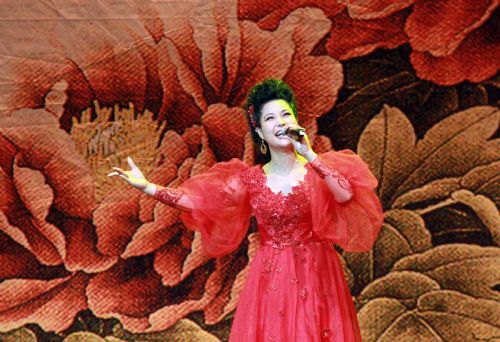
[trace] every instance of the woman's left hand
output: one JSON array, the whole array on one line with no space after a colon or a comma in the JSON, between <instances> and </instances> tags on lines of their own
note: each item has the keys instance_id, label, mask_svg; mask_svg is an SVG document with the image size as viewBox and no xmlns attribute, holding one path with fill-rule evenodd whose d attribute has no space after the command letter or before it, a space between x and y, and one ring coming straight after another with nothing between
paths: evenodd
<instances>
[{"instance_id":1,"label":"woman's left hand","mask_svg":"<svg viewBox=\"0 0 500 342\"><path fill-rule=\"evenodd\" d=\"M309 139L306 133L304 135L300 136L293 137L289 135L285 135L285 136L293 145L297 153L298 153L309 161L311 161L316 157L316 153L313 151L309 141ZM287 125L291 128L300 128L300 126L296 125Z\"/></svg>"}]
</instances>

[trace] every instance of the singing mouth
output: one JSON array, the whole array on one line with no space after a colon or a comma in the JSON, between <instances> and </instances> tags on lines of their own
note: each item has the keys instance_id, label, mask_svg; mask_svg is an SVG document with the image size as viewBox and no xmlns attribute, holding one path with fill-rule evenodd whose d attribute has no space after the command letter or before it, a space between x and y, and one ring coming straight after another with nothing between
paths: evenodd
<instances>
[{"instance_id":1,"label":"singing mouth","mask_svg":"<svg viewBox=\"0 0 500 342\"><path fill-rule=\"evenodd\" d=\"M283 128L283 129L278 130L275 135L278 137L283 136L287 134L287 130L288 130L287 128Z\"/></svg>"}]
</instances>

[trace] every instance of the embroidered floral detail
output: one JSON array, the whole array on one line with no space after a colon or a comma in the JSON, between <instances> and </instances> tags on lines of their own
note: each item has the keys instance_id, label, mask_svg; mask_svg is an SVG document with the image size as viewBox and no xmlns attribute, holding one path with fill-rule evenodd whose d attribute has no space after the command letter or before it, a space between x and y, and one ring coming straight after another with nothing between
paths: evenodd
<instances>
[{"instance_id":1,"label":"embroidered floral detail","mask_svg":"<svg viewBox=\"0 0 500 342\"><path fill-rule=\"evenodd\" d=\"M292 187L291 191L287 194L280 193L274 193L266 184L267 180L260 165L256 166L241 176L242 182L247 185L251 200L250 203L254 209L262 236L261 236L263 243L268 243L277 249L312 241L313 235L311 223L309 193L306 181L306 174L304 180Z\"/></svg>"},{"instance_id":2,"label":"embroidered floral detail","mask_svg":"<svg viewBox=\"0 0 500 342\"><path fill-rule=\"evenodd\" d=\"M301 289L299 294L302 299L305 300L307 296L308 292L307 288L303 288Z\"/></svg>"},{"instance_id":3,"label":"embroidered floral detail","mask_svg":"<svg viewBox=\"0 0 500 342\"><path fill-rule=\"evenodd\" d=\"M332 333L330 329L323 329L321 335L322 339L328 339L331 335Z\"/></svg>"},{"instance_id":4,"label":"embroidered floral detail","mask_svg":"<svg viewBox=\"0 0 500 342\"><path fill-rule=\"evenodd\" d=\"M262 259L263 266L262 275L264 275L271 272L272 268L272 259L268 259L264 257Z\"/></svg>"},{"instance_id":5,"label":"embroidered floral detail","mask_svg":"<svg viewBox=\"0 0 500 342\"><path fill-rule=\"evenodd\" d=\"M321 162L319 156L309 163L318 174L321 178L330 177L337 180L339 186L351 193L352 193L352 189L350 184L346 177L344 177L337 169L332 169Z\"/></svg>"},{"instance_id":6,"label":"embroidered floral detail","mask_svg":"<svg viewBox=\"0 0 500 342\"><path fill-rule=\"evenodd\" d=\"M158 200L164 203L173 207L175 207L182 196L184 192L180 189L175 189L164 187L162 188L158 188L153 197Z\"/></svg>"}]
</instances>

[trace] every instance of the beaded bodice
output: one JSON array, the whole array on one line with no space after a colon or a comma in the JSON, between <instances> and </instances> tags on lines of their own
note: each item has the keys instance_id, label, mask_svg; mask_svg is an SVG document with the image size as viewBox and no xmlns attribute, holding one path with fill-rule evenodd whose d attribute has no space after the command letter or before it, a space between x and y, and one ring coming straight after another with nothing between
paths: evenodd
<instances>
[{"instance_id":1,"label":"beaded bodice","mask_svg":"<svg viewBox=\"0 0 500 342\"><path fill-rule=\"evenodd\" d=\"M275 193L266 185L267 179L263 172L262 167L258 165L248 169L241 177L242 181L246 184L250 198L250 203L257 221L261 238L261 243L271 245L275 247L284 247L304 243L313 240L312 224L308 186L308 175L306 174L303 181L292 187L291 191L287 194L280 193Z\"/></svg>"}]
</instances>

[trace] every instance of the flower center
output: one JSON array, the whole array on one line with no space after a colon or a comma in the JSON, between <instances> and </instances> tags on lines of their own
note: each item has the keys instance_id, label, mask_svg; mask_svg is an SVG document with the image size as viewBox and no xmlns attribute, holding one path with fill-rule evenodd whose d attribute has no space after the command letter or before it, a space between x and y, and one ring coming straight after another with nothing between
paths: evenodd
<instances>
[{"instance_id":1,"label":"flower center","mask_svg":"<svg viewBox=\"0 0 500 342\"><path fill-rule=\"evenodd\" d=\"M86 159L88 165L94 174L96 194L96 200L99 204L107 195L123 188L124 184L106 176L114 165L128 171L129 167L126 160L127 156L131 156L139 167L146 177L151 169L159 163L160 155L157 150L166 122L160 124L153 119L153 114L147 110L142 113L135 113L132 102L129 108L119 108L117 104L113 108L105 107L100 107L97 101L94 102L96 117L92 120L92 109L88 108L82 112L81 119L74 119L70 134L76 146L77 151Z\"/></svg>"}]
</instances>

